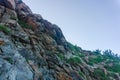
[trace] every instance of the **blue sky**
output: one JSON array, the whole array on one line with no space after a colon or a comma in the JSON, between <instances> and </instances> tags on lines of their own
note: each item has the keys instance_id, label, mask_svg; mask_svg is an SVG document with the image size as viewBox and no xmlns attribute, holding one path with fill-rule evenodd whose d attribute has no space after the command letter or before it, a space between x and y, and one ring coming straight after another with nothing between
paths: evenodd
<instances>
[{"instance_id":1,"label":"blue sky","mask_svg":"<svg viewBox=\"0 0 120 80\"><path fill-rule=\"evenodd\" d=\"M44 18L53 23L58 25L62 30L65 36L68 41L81 47L84 49L90 50L101 49L101 50L110 49L115 53L119 53L120 54L120 14L120 0L23 0L32 10L34 13L38 13L42 15L43 17Z\"/></svg>"}]
</instances>

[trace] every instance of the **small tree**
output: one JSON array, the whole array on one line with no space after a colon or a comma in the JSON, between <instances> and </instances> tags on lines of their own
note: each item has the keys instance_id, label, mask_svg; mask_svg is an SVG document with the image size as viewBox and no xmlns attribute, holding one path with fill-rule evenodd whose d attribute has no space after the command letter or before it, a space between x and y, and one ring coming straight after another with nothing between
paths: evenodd
<instances>
[{"instance_id":1,"label":"small tree","mask_svg":"<svg viewBox=\"0 0 120 80\"><path fill-rule=\"evenodd\" d=\"M113 53L112 50L108 49L110 50L107 50L103 51L103 55L109 58L113 58L111 59L116 58L116 54Z\"/></svg>"},{"instance_id":2,"label":"small tree","mask_svg":"<svg viewBox=\"0 0 120 80\"><path fill-rule=\"evenodd\" d=\"M101 54L101 50L97 49L98 50L93 51L94 54Z\"/></svg>"}]
</instances>

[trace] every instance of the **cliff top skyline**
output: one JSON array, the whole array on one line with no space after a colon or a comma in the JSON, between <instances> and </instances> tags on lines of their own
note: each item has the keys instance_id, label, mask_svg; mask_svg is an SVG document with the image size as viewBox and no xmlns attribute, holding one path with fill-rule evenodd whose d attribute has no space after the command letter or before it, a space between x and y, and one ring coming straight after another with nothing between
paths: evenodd
<instances>
[{"instance_id":1,"label":"cliff top skyline","mask_svg":"<svg viewBox=\"0 0 120 80\"><path fill-rule=\"evenodd\" d=\"M98 1L92 0L72 0L70 1L66 0L62 0L58 1L54 0L50 1L46 0L35 1L31 0L23 0L25 3L29 5L33 12L37 13L42 14L42 16L53 23L57 24L63 31L64 34L67 40L85 49L93 50L98 49L104 50L105 49L110 49L114 52L116 53L120 53L120 36L119 38L120 30L120 1L118 0L102 0Z\"/></svg>"}]
</instances>

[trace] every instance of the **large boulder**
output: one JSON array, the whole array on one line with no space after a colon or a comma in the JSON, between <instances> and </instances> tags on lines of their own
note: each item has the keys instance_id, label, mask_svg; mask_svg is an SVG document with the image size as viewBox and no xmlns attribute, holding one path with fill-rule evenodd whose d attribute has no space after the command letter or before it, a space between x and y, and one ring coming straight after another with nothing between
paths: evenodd
<instances>
[{"instance_id":1,"label":"large boulder","mask_svg":"<svg viewBox=\"0 0 120 80\"><path fill-rule=\"evenodd\" d=\"M4 7L4 0L0 0L0 5L3 5Z\"/></svg>"},{"instance_id":2,"label":"large boulder","mask_svg":"<svg viewBox=\"0 0 120 80\"><path fill-rule=\"evenodd\" d=\"M0 5L2 5L8 8L15 10L16 5L14 0L0 0Z\"/></svg>"},{"instance_id":3,"label":"large boulder","mask_svg":"<svg viewBox=\"0 0 120 80\"><path fill-rule=\"evenodd\" d=\"M0 45L0 49L2 52L0 56L0 80L22 80L20 79L25 80L33 80L33 72L32 72L30 67L27 63L25 58L24 57L20 55L19 51L18 51L13 43L4 33L0 32L0 41L5 42Z\"/></svg>"},{"instance_id":4,"label":"large boulder","mask_svg":"<svg viewBox=\"0 0 120 80\"><path fill-rule=\"evenodd\" d=\"M4 2L6 7L14 10L16 6L16 5L14 0L4 0Z\"/></svg>"}]
</instances>

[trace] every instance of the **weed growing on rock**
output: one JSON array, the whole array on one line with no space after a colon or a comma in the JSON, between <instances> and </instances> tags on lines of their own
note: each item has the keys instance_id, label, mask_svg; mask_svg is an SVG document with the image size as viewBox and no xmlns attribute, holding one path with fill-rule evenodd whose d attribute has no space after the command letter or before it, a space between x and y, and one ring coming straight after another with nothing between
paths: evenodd
<instances>
[{"instance_id":1,"label":"weed growing on rock","mask_svg":"<svg viewBox=\"0 0 120 80\"><path fill-rule=\"evenodd\" d=\"M0 31L2 31L8 34L9 32L10 34L10 29L6 26L4 25L0 25Z\"/></svg>"},{"instance_id":2,"label":"weed growing on rock","mask_svg":"<svg viewBox=\"0 0 120 80\"><path fill-rule=\"evenodd\" d=\"M22 28L32 29L32 26L29 25L25 22L21 20L16 21L19 23Z\"/></svg>"}]
</instances>

